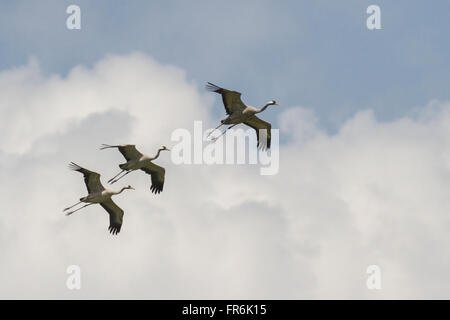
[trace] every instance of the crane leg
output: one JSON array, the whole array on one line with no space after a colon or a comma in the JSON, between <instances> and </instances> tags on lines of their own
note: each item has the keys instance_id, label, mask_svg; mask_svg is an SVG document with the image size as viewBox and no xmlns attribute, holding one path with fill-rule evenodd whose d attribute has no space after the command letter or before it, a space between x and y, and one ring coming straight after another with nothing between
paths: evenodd
<instances>
[{"instance_id":1,"label":"crane leg","mask_svg":"<svg viewBox=\"0 0 450 320\"><path fill-rule=\"evenodd\" d=\"M216 130L224 124L222 123L218 126L208 134L206 138L207 138Z\"/></svg>"},{"instance_id":2,"label":"crane leg","mask_svg":"<svg viewBox=\"0 0 450 320\"><path fill-rule=\"evenodd\" d=\"M116 178L121 174L127 170L123 170L119 172L119 173L109 180L108 179L108 183L112 183L110 182L112 181Z\"/></svg>"},{"instance_id":3,"label":"crane leg","mask_svg":"<svg viewBox=\"0 0 450 320\"><path fill-rule=\"evenodd\" d=\"M238 124L234 124L229 127L218 136L212 139L213 141L217 141L218 139L219 138L225 134L227 130L231 129L232 128Z\"/></svg>"},{"instance_id":4,"label":"crane leg","mask_svg":"<svg viewBox=\"0 0 450 320\"><path fill-rule=\"evenodd\" d=\"M83 202L81 201L79 201L79 202L71 206L64 209L63 211L66 211L72 208L81 203Z\"/></svg>"},{"instance_id":5,"label":"crane leg","mask_svg":"<svg viewBox=\"0 0 450 320\"><path fill-rule=\"evenodd\" d=\"M116 182L124 177L131 172L133 171L127 171L126 173L116 179L114 179L114 180L109 183L112 184Z\"/></svg>"},{"instance_id":6,"label":"crane leg","mask_svg":"<svg viewBox=\"0 0 450 320\"><path fill-rule=\"evenodd\" d=\"M86 207L95 204L93 203L89 203L73 211L66 213L66 216L68 216L74 213L75 212L80 210Z\"/></svg>"}]
</instances>

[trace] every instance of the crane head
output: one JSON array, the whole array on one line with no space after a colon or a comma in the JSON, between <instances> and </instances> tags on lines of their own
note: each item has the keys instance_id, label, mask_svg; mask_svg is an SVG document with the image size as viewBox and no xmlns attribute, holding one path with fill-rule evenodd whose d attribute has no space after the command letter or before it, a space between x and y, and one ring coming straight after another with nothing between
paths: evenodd
<instances>
[{"instance_id":1,"label":"crane head","mask_svg":"<svg viewBox=\"0 0 450 320\"><path fill-rule=\"evenodd\" d=\"M267 105L273 105L280 106L275 100L271 100L267 102Z\"/></svg>"},{"instance_id":2,"label":"crane head","mask_svg":"<svg viewBox=\"0 0 450 320\"><path fill-rule=\"evenodd\" d=\"M135 188L134 188L130 185L129 185L124 188L127 189L135 190Z\"/></svg>"},{"instance_id":3,"label":"crane head","mask_svg":"<svg viewBox=\"0 0 450 320\"><path fill-rule=\"evenodd\" d=\"M162 146L161 150L169 151L171 150L166 147L167 146Z\"/></svg>"}]
</instances>

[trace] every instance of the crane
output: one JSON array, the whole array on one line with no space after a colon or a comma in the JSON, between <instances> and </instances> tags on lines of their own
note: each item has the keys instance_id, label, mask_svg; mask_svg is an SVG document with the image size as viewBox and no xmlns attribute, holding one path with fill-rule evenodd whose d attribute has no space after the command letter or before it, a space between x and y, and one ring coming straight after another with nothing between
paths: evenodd
<instances>
[{"instance_id":1,"label":"crane","mask_svg":"<svg viewBox=\"0 0 450 320\"><path fill-rule=\"evenodd\" d=\"M121 171L115 176L108 181L111 185L116 182L131 172L139 169L150 175L151 175L152 184L150 189L153 193L158 194L163 190L165 175L165 170L164 168L153 163L152 161L158 158L161 151L171 151L165 145L159 148L156 155L152 157L143 154L136 149L135 145L111 145L103 144L100 148L101 150L111 148L117 148L127 161L127 162L119 165Z\"/></svg>"},{"instance_id":2,"label":"crane","mask_svg":"<svg viewBox=\"0 0 450 320\"><path fill-rule=\"evenodd\" d=\"M113 202L112 196L117 195L128 189L135 189L129 185L124 187L119 191L116 191L105 189L101 183L100 178L100 174L84 168L72 162L71 162L68 167L75 171L77 171L83 174L85 183L88 191L88 195L79 199L81 200L73 205L64 209L63 212L67 211L82 203L86 203L85 205L75 210L66 213L67 216L88 206L98 203L108 212L110 219L110 224L108 229L113 236L120 232L123 220L124 211Z\"/></svg>"},{"instance_id":3,"label":"crane","mask_svg":"<svg viewBox=\"0 0 450 320\"><path fill-rule=\"evenodd\" d=\"M271 124L258 118L256 114L263 112L268 106L275 105L280 106L275 100L268 101L262 108L258 109L254 107L245 105L242 101L240 92L228 90L208 82L206 86L207 90L221 94L226 113L228 114L228 117L221 121L221 124L214 129L210 134L223 125L231 125L217 137L213 139L216 140L221 136L225 134L227 130L241 123L245 124L254 129L256 132L258 144L257 143L258 148L265 149L269 149L271 142Z\"/></svg>"}]
</instances>

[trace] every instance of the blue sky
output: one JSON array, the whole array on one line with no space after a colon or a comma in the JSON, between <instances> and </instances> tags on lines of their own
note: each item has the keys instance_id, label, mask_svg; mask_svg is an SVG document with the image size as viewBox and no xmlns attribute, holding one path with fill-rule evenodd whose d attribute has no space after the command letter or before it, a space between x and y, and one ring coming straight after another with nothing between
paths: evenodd
<instances>
[{"instance_id":1,"label":"blue sky","mask_svg":"<svg viewBox=\"0 0 450 320\"><path fill-rule=\"evenodd\" d=\"M448 39L450 2L444 1L391 1L229 1L226 5L221 1L115 1L3 1L0 5L0 68L5 69L25 64L31 55L40 61L44 72L64 74L74 66L80 64L90 66L108 54L124 54L136 51L145 52L163 63L176 65L186 71L187 78L202 86L207 80L243 92L245 102L257 106L270 99L275 99L285 106L301 106L313 109L318 117L320 126L331 132L360 109L373 109L378 120L391 120L402 116L433 99L446 100L450 98L448 87L450 80L450 43ZM82 13L82 30L68 31L65 26L66 9L69 4L80 5ZM371 3L381 6L382 30L369 31L366 27L366 9ZM267 112L265 119L275 120L276 112ZM218 104L217 117L223 116L223 111Z\"/></svg>"}]
</instances>

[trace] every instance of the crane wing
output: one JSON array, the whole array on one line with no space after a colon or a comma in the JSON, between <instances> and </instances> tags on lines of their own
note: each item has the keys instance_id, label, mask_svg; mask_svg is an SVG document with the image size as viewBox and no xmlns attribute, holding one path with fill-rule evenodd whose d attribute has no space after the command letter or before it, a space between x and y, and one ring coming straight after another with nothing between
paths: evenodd
<instances>
[{"instance_id":1,"label":"crane wing","mask_svg":"<svg viewBox=\"0 0 450 320\"><path fill-rule=\"evenodd\" d=\"M256 116L252 116L249 120L245 121L244 123L249 126L256 130L257 139L258 143L258 147L259 147L264 150L266 149L270 149L271 143L271 124L267 122L262 120Z\"/></svg>"},{"instance_id":2,"label":"crane wing","mask_svg":"<svg viewBox=\"0 0 450 320\"><path fill-rule=\"evenodd\" d=\"M101 183L100 178L100 174L97 173L84 168L72 162L69 164L69 168L76 171L80 172L83 174L85 183L89 194L103 191L105 189Z\"/></svg>"},{"instance_id":3,"label":"crane wing","mask_svg":"<svg viewBox=\"0 0 450 320\"><path fill-rule=\"evenodd\" d=\"M141 158L142 157L142 153L141 153L136 149L135 145L122 145L118 146L118 148L119 152L120 151L127 161L128 161Z\"/></svg>"},{"instance_id":4,"label":"crane wing","mask_svg":"<svg viewBox=\"0 0 450 320\"><path fill-rule=\"evenodd\" d=\"M151 163L140 169L142 170L146 173L150 175L151 175L152 185L150 189L152 192L156 194L162 192L163 190L165 175L165 170L164 168L153 163Z\"/></svg>"},{"instance_id":5,"label":"crane wing","mask_svg":"<svg viewBox=\"0 0 450 320\"><path fill-rule=\"evenodd\" d=\"M240 97L241 97L241 93L240 92L228 90L217 86L209 82L206 86L207 90L221 94L222 96L223 103L227 114L230 115L235 112L242 112L246 107L246 106L242 101Z\"/></svg>"},{"instance_id":6,"label":"crane wing","mask_svg":"<svg viewBox=\"0 0 450 320\"><path fill-rule=\"evenodd\" d=\"M109 213L110 220L110 224L108 230L109 230L111 234L115 235L119 233L120 232L123 221L123 219L124 211L114 203L112 199L109 199L99 204Z\"/></svg>"}]
</instances>

